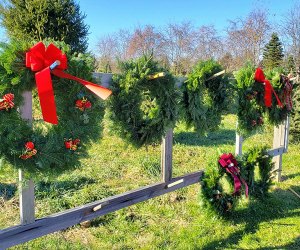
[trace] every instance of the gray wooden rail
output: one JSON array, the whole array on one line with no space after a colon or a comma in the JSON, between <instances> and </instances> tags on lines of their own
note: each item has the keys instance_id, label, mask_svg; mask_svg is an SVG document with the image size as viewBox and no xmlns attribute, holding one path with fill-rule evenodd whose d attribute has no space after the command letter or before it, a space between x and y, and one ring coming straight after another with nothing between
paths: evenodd
<instances>
[{"instance_id":1,"label":"gray wooden rail","mask_svg":"<svg viewBox=\"0 0 300 250\"><path fill-rule=\"evenodd\" d=\"M32 223L24 225L20 225L5 229L0 231L0 249L4 249L15 245L20 244L44 235L64 229L77 224L106 214L132 205L173 191L199 182L203 172L199 171L194 173L179 177L173 178L167 182L162 182L151 185L135 190L94 202L58 213L39 219Z\"/></svg>"}]
</instances>

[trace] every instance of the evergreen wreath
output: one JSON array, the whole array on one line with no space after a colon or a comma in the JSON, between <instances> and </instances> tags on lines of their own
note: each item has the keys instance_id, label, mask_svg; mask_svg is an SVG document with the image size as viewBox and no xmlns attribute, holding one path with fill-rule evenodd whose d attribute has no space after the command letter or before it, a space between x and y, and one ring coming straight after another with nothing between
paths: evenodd
<instances>
[{"instance_id":1,"label":"evergreen wreath","mask_svg":"<svg viewBox=\"0 0 300 250\"><path fill-rule=\"evenodd\" d=\"M216 130L220 124L221 120L221 116L227 106L227 87L228 79L227 75L220 75L215 77L211 77L215 74L223 70L220 64L212 60L201 61L194 67L187 80L182 86L183 93L182 106L183 110L182 114L188 126L193 126L198 132L203 133L210 131Z\"/></svg>"},{"instance_id":2,"label":"evergreen wreath","mask_svg":"<svg viewBox=\"0 0 300 250\"><path fill-rule=\"evenodd\" d=\"M0 109L0 135L1 139L0 148L0 157L11 164L13 167L23 169L32 174L37 174L41 173L49 175L55 175L68 169L74 168L80 165L80 159L88 154L89 145L94 141L98 140L102 131L101 122L104 112L104 106L102 101L84 88L83 86L72 81L52 76L53 85L59 120L59 125L46 124L42 119L35 84L34 73L25 66L25 52L30 48L32 44L14 41L9 44L1 44L0 59L0 104L4 108ZM95 60L89 54L71 54L69 46L61 42L53 42L68 56L69 72L79 77L83 77L88 80L92 79L91 74ZM31 126L25 121L21 117L19 109L23 102L22 93L27 90L33 90L33 121ZM45 41L46 45L52 41Z\"/></svg>"},{"instance_id":3,"label":"evergreen wreath","mask_svg":"<svg viewBox=\"0 0 300 250\"><path fill-rule=\"evenodd\" d=\"M112 130L122 138L136 146L148 145L159 142L168 128L173 128L177 118L177 104L178 94L175 88L175 80L171 74L161 67L150 57L144 56L138 59L119 63L120 74L114 75L112 85L113 94L108 101L108 105L109 115L112 121ZM149 76L159 72L165 72L165 76L150 80Z\"/></svg>"},{"instance_id":4,"label":"evergreen wreath","mask_svg":"<svg viewBox=\"0 0 300 250\"><path fill-rule=\"evenodd\" d=\"M214 159L208 163L208 165L200 182L201 186L200 195L201 204L210 211L213 211L220 215L226 215L233 211L240 196L239 193L229 193L224 191L225 182L229 185L229 189L233 191L233 178L229 173L222 168L218 160ZM239 175L247 184L247 188L244 190L249 190L250 197L263 198L267 195L272 183L272 171L274 164L270 155L268 155L266 147L253 147L237 160L237 164L239 167ZM258 167L258 176L255 176L255 167ZM226 178L222 177L226 174Z\"/></svg>"},{"instance_id":5,"label":"evergreen wreath","mask_svg":"<svg viewBox=\"0 0 300 250\"><path fill-rule=\"evenodd\" d=\"M246 152L242 157L241 162L241 174L247 183L249 188L249 193L255 197L262 198L266 196L272 184L272 171L274 164L272 161L272 157L268 153L266 147L253 147ZM255 168L258 167L258 173L255 177Z\"/></svg>"},{"instance_id":6,"label":"evergreen wreath","mask_svg":"<svg viewBox=\"0 0 300 250\"><path fill-rule=\"evenodd\" d=\"M230 174L225 171L219 164L218 160L214 159L209 162L209 163L205 170L200 182L201 186L200 195L201 204L209 211L212 211L218 214L223 215L230 213L236 205L237 198L238 196L232 194L233 190L233 180L230 175ZM224 188L225 184L228 186L231 192L226 192ZM227 178L222 178L225 176Z\"/></svg>"},{"instance_id":7,"label":"evergreen wreath","mask_svg":"<svg viewBox=\"0 0 300 250\"><path fill-rule=\"evenodd\" d=\"M276 69L266 72L266 79L270 79L272 85L280 100L282 101L283 107L278 106L277 100L273 94L270 107L266 107L264 101L264 96L265 92L264 85L260 82L255 81L254 78L255 67L249 64L244 67L234 74L237 83L236 86L238 102L238 108L237 112L238 120L238 130L241 135L246 135L251 132L260 130L263 124L267 121L272 125L278 125L283 122L291 111L291 106L284 100L289 100L286 97L286 88L288 79L282 74L282 70Z\"/></svg>"}]
</instances>

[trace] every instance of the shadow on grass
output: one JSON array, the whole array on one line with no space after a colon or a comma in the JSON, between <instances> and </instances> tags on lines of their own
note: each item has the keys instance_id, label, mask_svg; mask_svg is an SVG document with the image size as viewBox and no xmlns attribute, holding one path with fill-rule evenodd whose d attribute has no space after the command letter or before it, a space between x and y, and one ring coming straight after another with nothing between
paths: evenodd
<instances>
[{"instance_id":1,"label":"shadow on grass","mask_svg":"<svg viewBox=\"0 0 300 250\"><path fill-rule=\"evenodd\" d=\"M222 129L224 130L221 130L209 133L207 136L202 135L196 132L181 132L177 133L174 135L174 139L175 143L186 145L195 146L209 146L227 144L234 144L235 142L235 133L236 133L235 129L231 130L227 129Z\"/></svg>"},{"instance_id":2,"label":"shadow on grass","mask_svg":"<svg viewBox=\"0 0 300 250\"><path fill-rule=\"evenodd\" d=\"M35 189L37 198L40 199L51 196L56 197L60 196L64 193L68 192L69 191L81 189L83 186L96 183L96 180L92 179L93 178L80 177L79 179L73 180L52 182L52 181L46 182L48 181L42 181L37 183Z\"/></svg>"},{"instance_id":3,"label":"shadow on grass","mask_svg":"<svg viewBox=\"0 0 300 250\"><path fill-rule=\"evenodd\" d=\"M15 194L17 190L17 186L16 184L12 184L0 183L0 197L2 197L6 200L8 200L12 198Z\"/></svg>"},{"instance_id":4,"label":"shadow on grass","mask_svg":"<svg viewBox=\"0 0 300 250\"><path fill-rule=\"evenodd\" d=\"M282 181L284 181L288 179L292 179L296 177L300 176L300 171L299 173L295 173L286 175L284 175L280 178L282 178Z\"/></svg>"},{"instance_id":5,"label":"shadow on grass","mask_svg":"<svg viewBox=\"0 0 300 250\"><path fill-rule=\"evenodd\" d=\"M229 218L233 224L240 224L245 223L246 225L244 229L233 233L226 238L225 239L213 241L201 248L206 250L211 249L218 249L229 248L233 246L238 244L245 234L255 234L259 229L260 224L263 222L270 222L277 219L292 217L300 217L300 212L295 210L300 208L299 198L295 197L291 192L279 189L277 189L271 193L269 197L264 199L263 201L257 200L252 200L247 208L238 210ZM294 242L289 244L276 247L270 246L272 247L255 248L258 249L300 249L300 240L298 236ZM288 226L293 226L293 224L282 224L284 230L288 230ZM296 189L300 187L298 187L291 187ZM276 225L282 225L276 223Z\"/></svg>"}]
</instances>

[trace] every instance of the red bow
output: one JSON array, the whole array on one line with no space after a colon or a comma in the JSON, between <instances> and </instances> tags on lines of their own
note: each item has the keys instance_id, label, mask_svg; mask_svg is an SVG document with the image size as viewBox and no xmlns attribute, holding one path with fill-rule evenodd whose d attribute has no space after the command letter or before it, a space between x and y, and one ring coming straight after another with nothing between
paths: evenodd
<instances>
[{"instance_id":1,"label":"red bow","mask_svg":"<svg viewBox=\"0 0 300 250\"><path fill-rule=\"evenodd\" d=\"M239 170L238 168L238 164L236 160L232 154L231 153L229 154L224 154L220 156L219 162L222 167L225 168L227 172L231 174L234 180L234 191L233 195L238 195L240 191L241 186L241 182L243 183L245 187L245 193L247 198L248 196L248 186L244 179L240 176Z\"/></svg>"},{"instance_id":2,"label":"red bow","mask_svg":"<svg viewBox=\"0 0 300 250\"><path fill-rule=\"evenodd\" d=\"M8 110L9 108L13 108L14 106L13 99L14 101L14 94L10 93L6 94L5 94L1 100L0 98L0 110Z\"/></svg>"},{"instance_id":3,"label":"red bow","mask_svg":"<svg viewBox=\"0 0 300 250\"><path fill-rule=\"evenodd\" d=\"M272 105L272 90L277 100L278 105L281 107L283 107L283 106L280 100L274 90L269 80L265 79L264 73L263 73L262 69L258 68L257 68L255 72L255 76L254 77L255 81L262 83L264 83L265 88L265 92L264 99L266 108L267 107L271 107Z\"/></svg>"},{"instance_id":4,"label":"red bow","mask_svg":"<svg viewBox=\"0 0 300 250\"><path fill-rule=\"evenodd\" d=\"M36 82L42 113L44 121L54 124L58 124L58 120L56 112L56 108L52 83L51 77L51 73L59 77L77 81L83 85L95 94L101 98L105 99L112 94L111 90L85 80L76 77L66 73L63 70L67 69L67 59L66 55L61 52L55 45L51 44L46 48L42 42L39 42L31 48L26 54L26 67L31 68L31 70L37 72L35 75ZM50 67L54 62L58 62L58 65L55 69L51 70Z\"/></svg>"}]
</instances>

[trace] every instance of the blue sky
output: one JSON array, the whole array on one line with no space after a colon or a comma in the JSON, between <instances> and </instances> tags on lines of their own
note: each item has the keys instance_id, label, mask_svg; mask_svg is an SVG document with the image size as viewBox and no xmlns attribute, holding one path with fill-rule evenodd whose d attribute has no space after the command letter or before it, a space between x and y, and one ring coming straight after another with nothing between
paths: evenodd
<instances>
[{"instance_id":1,"label":"blue sky","mask_svg":"<svg viewBox=\"0 0 300 250\"><path fill-rule=\"evenodd\" d=\"M112 0L78 0L82 11L87 15L86 22L90 27L89 44L90 50L94 50L97 42L102 35L118 31L120 29L132 29L136 26L150 24L157 27L161 27L171 22L180 22L190 20L195 26L208 25L215 25L218 31L222 31L228 24L228 20L234 20L240 17L242 18L248 15L250 11L259 8L269 13L271 21L280 21L285 13L294 6L295 3L300 1L292 0L201 0Z\"/></svg>"},{"instance_id":2,"label":"blue sky","mask_svg":"<svg viewBox=\"0 0 300 250\"><path fill-rule=\"evenodd\" d=\"M208 25L215 25L218 31L222 31L228 24L228 20L233 20L247 16L249 12L257 8L264 10L269 13L271 21L280 21L285 13L294 6L295 2L300 2L300 0L204 0L119 0L76 0L80 5L81 11L87 15L85 22L90 27L89 32L89 49L94 50L98 40L103 35L118 31L120 29L132 29L136 26L150 24L157 27L161 27L171 22L191 21L195 26ZM2 39L4 38L3 30L0 29L0 35Z\"/></svg>"}]
</instances>

